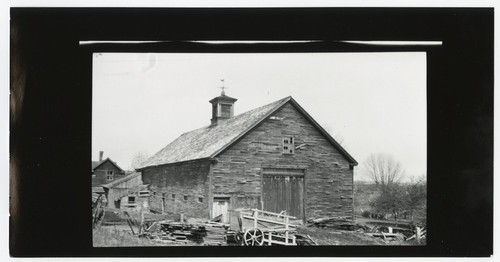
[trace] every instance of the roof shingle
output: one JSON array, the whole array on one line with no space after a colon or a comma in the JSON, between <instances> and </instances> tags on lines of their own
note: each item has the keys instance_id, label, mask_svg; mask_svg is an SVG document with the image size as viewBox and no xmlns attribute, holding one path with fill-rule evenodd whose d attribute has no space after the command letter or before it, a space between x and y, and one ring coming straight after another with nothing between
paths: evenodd
<instances>
[{"instance_id":1,"label":"roof shingle","mask_svg":"<svg viewBox=\"0 0 500 262\"><path fill-rule=\"evenodd\" d=\"M289 96L274 102L246 112L224 121L185 133L169 144L147 160L142 165L138 170L148 167L187 161L192 160L214 157L254 127L288 102L291 102L294 107L306 117L325 137L328 141L344 155L351 164L358 165L357 161L316 122L298 103Z\"/></svg>"},{"instance_id":2,"label":"roof shingle","mask_svg":"<svg viewBox=\"0 0 500 262\"><path fill-rule=\"evenodd\" d=\"M273 112L292 98L287 97L274 102L255 109L251 110L219 123L216 125L211 125L189 132L183 134L171 143L147 160L140 169L146 167L186 161L210 157L216 153L241 135L245 133L267 115Z\"/></svg>"}]
</instances>

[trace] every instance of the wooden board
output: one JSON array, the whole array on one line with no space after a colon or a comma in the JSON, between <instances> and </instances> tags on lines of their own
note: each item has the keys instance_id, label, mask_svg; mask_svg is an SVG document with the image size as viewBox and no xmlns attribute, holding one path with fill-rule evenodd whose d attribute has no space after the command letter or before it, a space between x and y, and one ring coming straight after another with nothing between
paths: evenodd
<instances>
[{"instance_id":1,"label":"wooden board","mask_svg":"<svg viewBox=\"0 0 500 262\"><path fill-rule=\"evenodd\" d=\"M304 177L299 175L273 174L264 174L262 183L263 197L263 210L278 213L286 209L287 215L295 216L298 219L303 219L304 188Z\"/></svg>"},{"instance_id":2,"label":"wooden board","mask_svg":"<svg viewBox=\"0 0 500 262\"><path fill-rule=\"evenodd\" d=\"M224 223L228 223L229 221L229 211L228 213L229 207L229 198L214 198L213 205L212 214L212 218L214 218L220 215L222 215L222 222Z\"/></svg>"}]
</instances>

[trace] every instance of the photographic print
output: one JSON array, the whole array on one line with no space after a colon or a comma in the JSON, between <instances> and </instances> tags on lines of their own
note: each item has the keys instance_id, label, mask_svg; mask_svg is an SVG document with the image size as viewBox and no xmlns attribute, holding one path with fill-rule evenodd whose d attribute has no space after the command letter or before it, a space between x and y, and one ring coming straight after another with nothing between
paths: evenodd
<instances>
[{"instance_id":1,"label":"photographic print","mask_svg":"<svg viewBox=\"0 0 500 262\"><path fill-rule=\"evenodd\" d=\"M426 52L316 53L160 53L94 52L92 58L92 203L93 247L168 246L303 246L425 245L427 232L427 166Z\"/></svg>"},{"instance_id":2,"label":"photographic print","mask_svg":"<svg viewBox=\"0 0 500 262\"><path fill-rule=\"evenodd\" d=\"M493 252L493 94L494 8L304 7L298 8L152 7L66 8L11 7L10 12L10 75L9 162L9 251L11 257L445 257L489 257Z\"/></svg>"}]
</instances>

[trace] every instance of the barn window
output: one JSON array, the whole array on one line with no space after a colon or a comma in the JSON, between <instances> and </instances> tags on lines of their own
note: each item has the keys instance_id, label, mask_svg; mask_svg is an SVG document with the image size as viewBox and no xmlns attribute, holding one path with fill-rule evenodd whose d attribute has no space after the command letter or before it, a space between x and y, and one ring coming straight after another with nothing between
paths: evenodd
<instances>
[{"instance_id":1,"label":"barn window","mask_svg":"<svg viewBox=\"0 0 500 262\"><path fill-rule=\"evenodd\" d=\"M184 195L184 200L188 200L188 196L186 195Z\"/></svg>"},{"instance_id":2,"label":"barn window","mask_svg":"<svg viewBox=\"0 0 500 262\"><path fill-rule=\"evenodd\" d=\"M175 194L171 194L172 199L175 199L176 195Z\"/></svg>"},{"instance_id":3,"label":"barn window","mask_svg":"<svg viewBox=\"0 0 500 262\"><path fill-rule=\"evenodd\" d=\"M198 200L198 202L202 203L203 201L203 197L199 197Z\"/></svg>"},{"instance_id":4,"label":"barn window","mask_svg":"<svg viewBox=\"0 0 500 262\"><path fill-rule=\"evenodd\" d=\"M128 203L130 204L134 204L136 200L135 196L128 196Z\"/></svg>"},{"instance_id":5,"label":"barn window","mask_svg":"<svg viewBox=\"0 0 500 262\"><path fill-rule=\"evenodd\" d=\"M283 154L294 154L294 148L295 150L294 143L294 138L291 136L286 136L284 137L283 138Z\"/></svg>"},{"instance_id":6,"label":"barn window","mask_svg":"<svg viewBox=\"0 0 500 262\"><path fill-rule=\"evenodd\" d=\"M231 105L229 104L220 104L220 112L219 116L224 117L230 117L231 115Z\"/></svg>"}]
</instances>

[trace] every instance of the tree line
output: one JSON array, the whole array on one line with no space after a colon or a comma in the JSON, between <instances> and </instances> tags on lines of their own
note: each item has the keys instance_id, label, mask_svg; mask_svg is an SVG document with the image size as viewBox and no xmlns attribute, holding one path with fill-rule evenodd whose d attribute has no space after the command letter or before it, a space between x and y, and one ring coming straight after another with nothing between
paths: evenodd
<instances>
[{"instance_id":1,"label":"tree line","mask_svg":"<svg viewBox=\"0 0 500 262\"><path fill-rule=\"evenodd\" d=\"M375 185L377 196L369 203L372 211L362 214L365 216L378 217L390 214L394 220L401 219L407 219L414 220L418 217L419 220L425 220L426 215L427 183L425 175L412 179L408 182L404 183L402 181L405 177L405 172L400 162L396 161L393 157L387 154L378 153L370 155L367 159L364 165L371 179Z\"/></svg>"}]
</instances>

